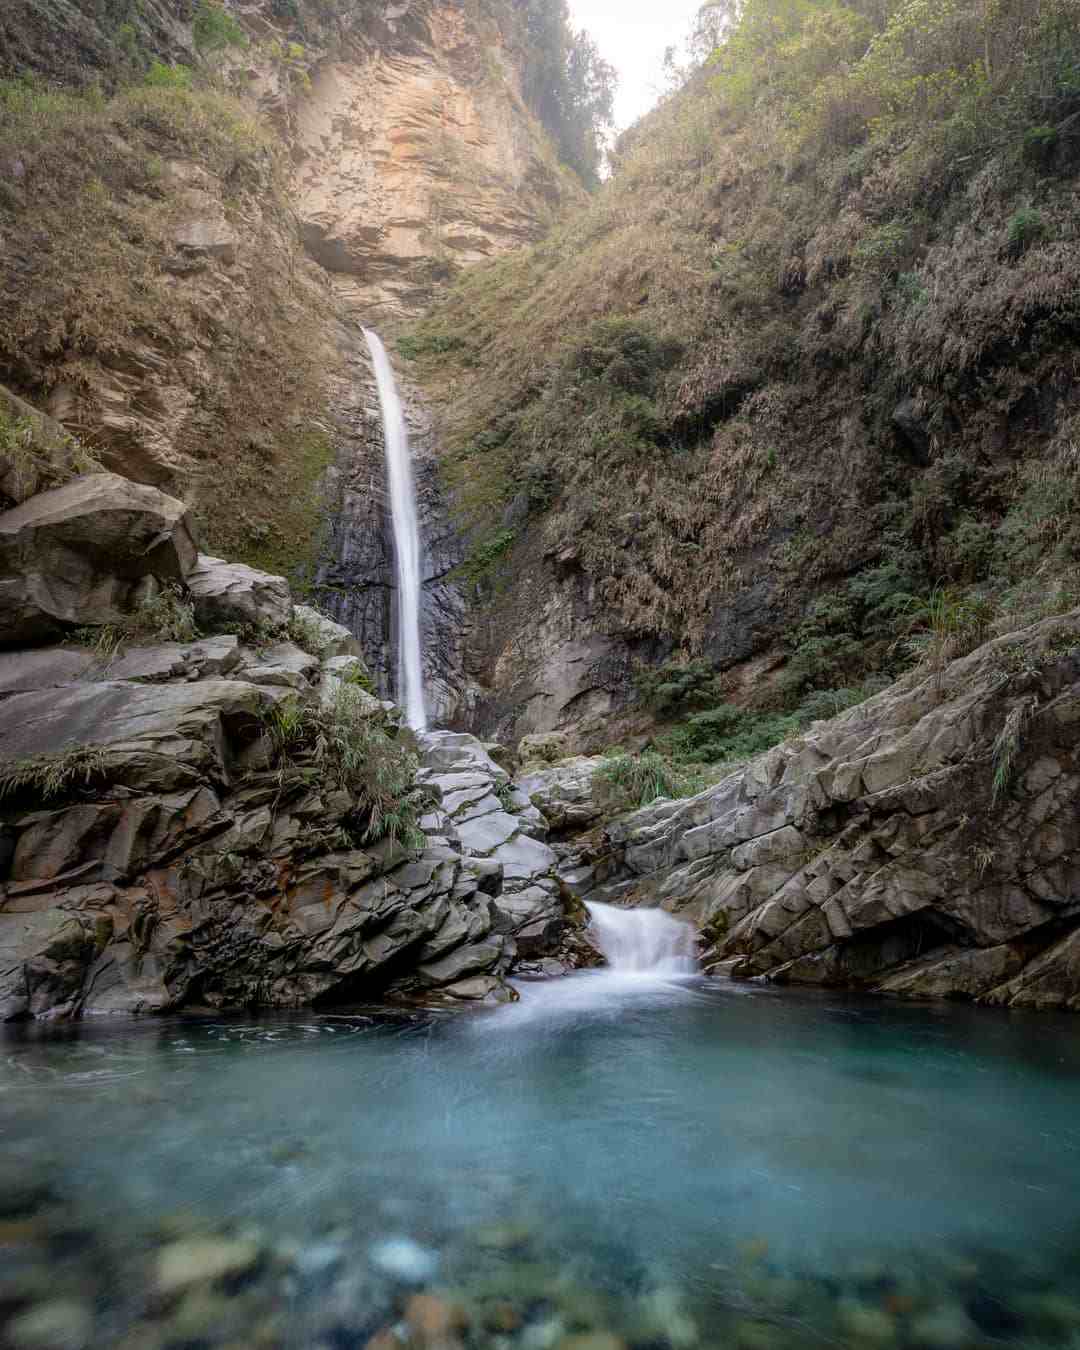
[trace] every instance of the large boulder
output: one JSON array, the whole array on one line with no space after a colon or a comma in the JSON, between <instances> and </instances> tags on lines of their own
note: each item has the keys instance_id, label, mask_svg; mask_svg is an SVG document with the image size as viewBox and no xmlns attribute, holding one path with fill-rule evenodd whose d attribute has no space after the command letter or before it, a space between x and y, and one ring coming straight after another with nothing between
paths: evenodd
<instances>
[{"instance_id":1,"label":"large boulder","mask_svg":"<svg viewBox=\"0 0 1080 1350\"><path fill-rule=\"evenodd\" d=\"M161 492L108 472L89 475L33 497L0 516L0 643L8 645L46 640L67 626L102 624L124 620L163 583L181 582L195 564L197 554L186 504Z\"/></svg>"},{"instance_id":2,"label":"large boulder","mask_svg":"<svg viewBox=\"0 0 1080 1350\"><path fill-rule=\"evenodd\" d=\"M187 585L193 599L197 623L206 631L220 631L240 625L256 629L279 629L289 622L294 607L286 578L266 573L239 563L232 563L205 555L199 555L187 578Z\"/></svg>"},{"instance_id":3,"label":"large boulder","mask_svg":"<svg viewBox=\"0 0 1080 1350\"><path fill-rule=\"evenodd\" d=\"M596 776L606 762L602 756L590 757L580 756L564 760L548 768L539 769L519 779L518 786L540 812L552 830L564 833L578 832L587 828L601 818L603 810L594 793Z\"/></svg>"}]
</instances>

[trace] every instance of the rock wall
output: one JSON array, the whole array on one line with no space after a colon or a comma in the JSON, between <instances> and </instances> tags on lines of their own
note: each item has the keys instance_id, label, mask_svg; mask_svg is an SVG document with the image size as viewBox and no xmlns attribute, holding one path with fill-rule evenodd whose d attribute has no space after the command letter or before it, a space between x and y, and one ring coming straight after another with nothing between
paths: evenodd
<instances>
[{"instance_id":1,"label":"rock wall","mask_svg":"<svg viewBox=\"0 0 1080 1350\"><path fill-rule=\"evenodd\" d=\"M662 905L696 919L708 946L708 967L717 973L923 997L955 997L1015 1007L1080 1009L1080 639L1080 610L990 642L942 670L916 672L866 702L751 761L695 799L662 802L617 821L581 846L562 874L576 897Z\"/></svg>"},{"instance_id":2,"label":"rock wall","mask_svg":"<svg viewBox=\"0 0 1080 1350\"><path fill-rule=\"evenodd\" d=\"M557 163L547 137L522 102L519 71L494 28L487 28L462 0L381 0L353 26L340 51L312 68L310 93L298 107L294 134L294 188L307 250L335 277L342 300L372 325L384 325L422 313L440 285L462 268L537 239L561 207L585 198L579 183Z\"/></svg>"},{"instance_id":3,"label":"rock wall","mask_svg":"<svg viewBox=\"0 0 1080 1350\"><path fill-rule=\"evenodd\" d=\"M539 955L559 948L566 918L544 820L475 739L444 732L424 738L418 773L397 710L365 692L366 673L347 630L292 602L285 579L196 554L184 503L113 474L92 474L36 496L0 518L0 1018L76 1016L86 1012L142 1012L189 1006L294 1006L388 995L496 1001L514 997L502 979L517 953ZM401 779L399 795L379 810L421 813L418 839L379 828L363 786L334 772L319 742L360 736L364 760Z\"/></svg>"}]
</instances>

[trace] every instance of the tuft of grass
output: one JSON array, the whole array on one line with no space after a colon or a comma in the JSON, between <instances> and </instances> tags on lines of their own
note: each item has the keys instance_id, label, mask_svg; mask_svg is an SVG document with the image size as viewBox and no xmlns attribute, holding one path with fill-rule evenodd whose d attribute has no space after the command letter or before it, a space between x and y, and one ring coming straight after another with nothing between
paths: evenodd
<instances>
[{"instance_id":1,"label":"tuft of grass","mask_svg":"<svg viewBox=\"0 0 1080 1350\"><path fill-rule=\"evenodd\" d=\"M424 837L417 824L424 805L423 794L414 786L417 761L412 753L390 735L381 718L371 716L355 685L343 683L328 707L307 702L295 697L285 698L264 713L267 729L283 774L290 769L314 769L322 779L347 792L354 800L357 835L364 844L386 838L413 850L423 847Z\"/></svg>"},{"instance_id":2,"label":"tuft of grass","mask_svg":"<svg viewBox=\"0 0 1080 1350\"><path fill-rule=\"evenodd\" d=\"M193 23L193 36L196 47L204 55L223 51L230 47L243 47L248 45L247 35L237 20L216 0L200 0Z\"/></svg>"},{"instance_id":3,"label":"tuft of grass","mask_svg":"<svg viewBox=\"0 0 1080 1350\"><path fill-rule=\"evenodd\" d=\"M77 746L67 750L10 761L0 761L0 799L26 796L46 803L99 784L106 775L108 761L105 751L99 747Z\"/></svg>"},{"instance_id":4,"label":"tuft of grass","mask_svg":"<svg viewBox=\"0 0 1080 1350\"><path fill-rule=\"evenodd\" d=\"M102 660L111 660L125 645L142 643L189 642L200 637L194 615L194 606L181 585L173 582L139 603L134 613L121 621L77 629L73 635L75 640L93 648Z\"/></svg>"},{"instance_id":5,"label":"tuft of grass","mask_svg":"<svg viewBox=\"0 0 1080 1350\"><path fill-rule=\"evenodd\" d=\"M1034 709L1031 700L1025 698L1010 710L994 743L993 751L992 802L995 806L1007 792L1012 782L1016 759L1022 746L1023 727Z\"/></svg>"}]
</instances>

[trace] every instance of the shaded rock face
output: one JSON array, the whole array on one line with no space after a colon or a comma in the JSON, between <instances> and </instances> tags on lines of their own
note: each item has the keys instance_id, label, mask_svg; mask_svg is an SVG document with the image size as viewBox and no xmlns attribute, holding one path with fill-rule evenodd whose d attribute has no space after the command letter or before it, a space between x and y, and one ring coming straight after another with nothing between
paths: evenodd
<instances>
[{"instance_id":1,"label":"shaded rock face","mask_svg":"<svg viewBox=\"0 0 1080 1350\"><path fill-rule=\"evenodd\" d=\"M734 975L927 997L955 997L1008 1006L1080 1008L1080 611L995 640L936 674L914 673L875 697L738 769L715 787L690 800L658 803L613 823L565 864L562 878L577 897L664 905L699 922L713 969Z\"/></svg>"},{"instance_id":2,"label":"shaded rock face","mask_svg":"<svg viewBox=\"0 0 1080 1350\"><path fill-rule=\"evenodd\" d=\"M196 555L188 509L176 499L111 473L91 474L31 498L0 516L0 644L38 640L55 634L65 625L112 622L123 618L161 582L180 582L193 567Z\"/></svg>"},{"instance_id":3,"label":"shaded rock face","mask_svg":"<svg viewBox=\"0 0 1080 1350\"><path fill-rule=\"evenodd\" d=\"M294 182L304 240L310 255L337 277L339 293L349 306L380 323L420 314L439 285L459 269L536 239L562 203L584 197L581 187L556 164L545 136L522 103L519 74L503 46L482 31L466 7L452 0L379 0L352 30L347 50L321 63L313 73L311 94L296 112Z\"/></svg>"},{"instance_id":4,"label":"shaded rock face","mask_svg":"<svg viewBox=\"0 0 1080 1350\"><path fill-rule=\"evenodd\" d=\"M526 956L556 950L566 923L542 818L473 738L437 732L426 739L420 781L432 799L424 848L414 854L386 841L368 848L349 847L350 794L307 778L287 782L266 763L264 716L279 696L319 687L320 661L298 663L298 684L260 680L260 671L280 668L280 652L247 653L234 647L236 662L223 679L207 651L192 650L183 682L83 678L67 685L14 694L0 702L1 769L77 748L84 758L69 792L34 809L10 807L0 825L0 1011L5 1018L71 1016L83 1013L157 1011L197 1003L219 1007L292 1006L388 993L423 998L432 990L470 1002L510 997L502 979L519 947ZM143 649L143 668L160 669L156 649Z\"/></svg>"}]
</instances>

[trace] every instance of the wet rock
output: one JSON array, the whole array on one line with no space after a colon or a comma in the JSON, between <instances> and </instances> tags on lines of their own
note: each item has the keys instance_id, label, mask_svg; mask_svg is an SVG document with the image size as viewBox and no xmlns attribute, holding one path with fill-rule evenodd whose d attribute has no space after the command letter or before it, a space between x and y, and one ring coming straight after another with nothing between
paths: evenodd
<instances>
[{"instance_id":1,"label":"wet rock","mask_svg":"<svg viewBox=\"0 0 1080 1350\"><path fill-rule=\"evenodd\" d=\"M469 1316L463 1305L434 1294L424 1293L411 1296L405 1308L404 1322L413 1340L424 1346L437 1346L451 1343L469 1327Z\"/></svg>"},{"instance_id":2,"label":"wet rock","mask_svg":"<svg viewBox=\"0 0 1080 1350\"><path fill-rule=\"evenodd\" d=\"M252 1240L208 1237L190 1237L171 1243L160 1250L156 1259L156 1289L165 1297L175 1296L200 1285L233 1284L255 1272L263 1262L263 1253L259 1245Z\"/></svg>"},{"instance_id":3,"label":"wet rock","mask_svg":"<svg viewBox=\"0 0 1080 1350\"><path fill-rule=\"evenodd\" d=\"M844 1302L837 1309L837 1319L842 1331L857 1345L886 1348L895 1345L898 1339L898 1328L895 1319L885 1310L866 1303Z\"/></svg>"},{"instance_id":4,"label":"wet rock","mask_svg":"<svg viewBox=\"0 0 1080 1350\"><path fill-rule=\"evenodd\" d=\"M930 1350L958 1350L978 1343L982 1334L960 1304L945 1304L927 1311L912 1320L908 1334L912 1344Z\"/></svg>"},{"instance_id":5,"label":"wet rock","mask_svg":"<svg viewBox=\"0 0 1080 1350\"><path fill-rule=\"evenodd\" d=\"M433 1279L437 1273L439 1264L438 1254L407 1237L397 1237L381 1240L372 1246L369 1253L372 1264L381 1271L407 1284L422 1285Z\"/></svg>"},{"instance_id":6,"label":"wet rock","mask_svg":"<svg viewBox=\"0 0 1080 1350\"><path fill-rule=\"evenodd\" d=\"M219 632L245 625L255 629L278 630L286 624L292 612L292 600L288 584L284 578L256 570L245 565L203 555L199 555L187 577L187 585L194 601L196 618L202 629Z\"/></svg>"},{"instance_id":7,"label":"wet rock","mask_svg":"<svg viewBox=\"0 0 1080 1350\"><path fill-rule=\"evenodd\" d=\"M5 1328L5 1342L13 1350L85 1350L93 1343L93 1315L89 1305L73 1299L56 1299L37 1304L13 1319Z\"/></svg>"},{"instance_id":8,"label":"wet rock","mask_svg":"<svg viewBox=\"0 0 1080 1350\"><path fill-rule=\"evenodd\" d=\"M151 487L136 484L113 473L91 474L30 498L0 517L0 643L33 642L51 637L67 626L103 624L122 620L163 583L182 582L195 564L196 554L187 505Z\"/></svg>"}]
</instances>

